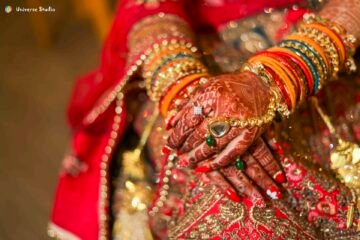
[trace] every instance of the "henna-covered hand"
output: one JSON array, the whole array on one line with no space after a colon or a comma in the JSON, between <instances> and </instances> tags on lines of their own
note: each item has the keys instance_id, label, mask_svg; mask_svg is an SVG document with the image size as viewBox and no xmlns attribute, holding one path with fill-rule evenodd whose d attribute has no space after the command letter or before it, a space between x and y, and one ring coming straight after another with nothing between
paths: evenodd
<instances>
[{"instance_id":1,"label":"henna-covered hand","mask_svg":"<svg viewBox=\"0 0 360 240\"><path fill-rule=\"evenodd\" d=\"M279 199L283 197L280 189L275 182L281 184L286 181L285 176L269 149L262 139L260 137L249 149L247 152L242 155L241 159L245 162L246 166L244 170L238 170L234 164L232 164L219 170L211 171L210 173L218 172L222 174L223 178L230 183L233 189L240 195L244 195L253 200L262 198L264 195L268 195L271 199ZM199 173L202 168L211 160L207 160L198 164L198 166L194 171ZM219 185L218 181L213 183L214 184ZM225 184L220 184L221 186ZM229 192L223 191L227 193Z\"/></svg>"},{"instance_id":2,"label":"henna-covered hand","mask_svg":"<svg viewBox=\"0 0 360 240\"><path fill-rule=\"evenodd\" d=\"M168 145L173 148L179 149L189 161L196 163L210 158L217 155L209 164L210 169L217 169L226 166L247 150L263 132L264 127L240 128L231 128L229 132L224 136L220 138L216 138L216 142L215 146L208 146L205 141L205 136L209 119L215 117L227 117L243 119L247 119L251 117L260 117L266 114L271 96L269 87L262 82L256 75L249 72L245 72L240 74L229 74L217 76L209 80L210 83L204 86L198 90L193 98L174 118L172 122L173 129L170 130L168 141ZM203 110L203 116L193 114L193 105L201 106Z\"/></svg>"},{"instance_id":3,"label":"henna-covered hand","mask_svg":"<svg viewBox=\"0 0 360 240\"><path fill-rule=\"evenodd\" d=\"M281 195L280 191L273 180L274 179L279 183L285 182L285 177L281 169L268 148L261 138L258 138L266 127L238 128L232 128L225 136L216 139L216 143L213 147L206 145L205 138L209 118L218 117L232 117L243 119L262 116L267 112L270 98L270 89L255 75L249 72L245 72L240 74L230 74L218 76L209 80L209 84L204 86L197 91L191 102L184 107L173 119L171 123L172 127L168 141L168 145L173 148L179 149L182 154L179 161L184 165L190 164L199 166L195 169L199 172L205 172L217 169L221 169L219 173L225 179L232 184L238 193L246 195L250 198L261 196L257 191L258 186L265 192L275 198ZM243 172L236 169L232 162L240 156L247 166ZM203 111L203 116L193 114L193 105L202 107Z\"/></svg>"}]
</instances>

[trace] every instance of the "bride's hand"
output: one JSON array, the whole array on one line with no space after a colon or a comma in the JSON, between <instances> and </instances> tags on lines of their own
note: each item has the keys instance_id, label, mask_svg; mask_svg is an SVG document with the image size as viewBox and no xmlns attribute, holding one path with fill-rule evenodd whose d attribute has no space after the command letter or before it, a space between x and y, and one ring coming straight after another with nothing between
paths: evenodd
<instances>
[{"instance_id":1,"label":"bride's hand","mask_svg":"<svg viewBox=\"0 0 360 240\"><path fill-rule=\"evenodd\" d=\"M245 72L240 74L229 74L217 76L209 79L209 84L205 85L199 89L189 103L175 116L171 122L172 128L169 133L168 144L171 148L179 149L190 162L195 163L211 158L213 156L217 156L207 165L211 169L217 169L226 166L244 153L258 138L262 133L266 126L248 128L233 127L223 136L215 139L214 146L210 146L206 141L205 136L208 130L208 124L210 119L221 117L244 119L245 120L254 117L261 117L267 113L271 96L269 87L262 82L256 75L249 72ZM198 115L194 114L194 106L202 108L202 114Z\"/></svg>"},{"instance_id":2,"label":"bride's hand","mask_svg":"<svg viewBox=\"0 0 360 240\"><path fill-rule=\"evenodd\" d=\"M276 186L271 178L272 177L280 183L284 182L285 178L279 166L264 142L259 137L267 126L245 128L233 127L223 137L215 138L215 142L214 146L210 146L206 143L205 136L208 130L208 123L210 119L218 117L236 118L245 120L252 117L261 117L267 113L270 101L271 95L269 87L262 82L257 76L249 72L245 72L240 74L230 74L222 75L209 79L209 84L205 85L198 90L192 99L173 119L170 124L173 128L169 132L168 145L173 148L177 149L181 152L180 161L183 164L194 164L198 165L197 172L205 172L221 168L221 173L228 179L232 179L232 183L239 192L248 195L245 189L241 185L245 182L240 183L236 178L242 178L249 182L253 181L264 190L275 189ZM236 171L235 160L241 157L246 166L244 171ZM194 106L202 108L202 115L198 115L194 114Z\"/></svg>"}]
</instances>

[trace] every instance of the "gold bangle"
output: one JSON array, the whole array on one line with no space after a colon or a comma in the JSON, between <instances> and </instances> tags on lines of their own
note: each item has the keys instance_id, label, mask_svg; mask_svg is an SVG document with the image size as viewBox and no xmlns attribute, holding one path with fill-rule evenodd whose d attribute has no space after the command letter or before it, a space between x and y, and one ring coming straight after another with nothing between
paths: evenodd
<instances>
[{"instance_id":1,"label":"gold bangle","mask_svg":"<svg viewBox=\"0 0 360 240\"><path fill-rule=\"evenodd\" d=\"M338 53L335 44L330 40L329 36L317 29L313 29L300 27L299 29L299 33L305 35L310 38L319 43L319 45L323 48L325 52L328 56L330 60L330 64L329 73L330 78L335 79L340 69L340 57Z\"/></svg>"}]
</instances>

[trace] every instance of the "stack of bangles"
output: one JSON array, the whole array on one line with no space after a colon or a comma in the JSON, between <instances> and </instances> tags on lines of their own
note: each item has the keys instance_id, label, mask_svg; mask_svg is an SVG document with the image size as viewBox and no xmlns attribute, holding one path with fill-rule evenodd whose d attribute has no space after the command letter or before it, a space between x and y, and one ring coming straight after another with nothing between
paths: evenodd
<instances>
[{"instance_id":1,"label":"stack of bangles","mask_svg":"<svg viewBox=\"0 0 360 240\"><path fill-rule=\"evenodd\" d=\"M355 37L346 33L345 29L337 24L312 14L304 14L304 20L300 25L297 31L283 39L278 45L267 50L260 52L249 59L242 67L242 71L251 71L255 73L275 90L281 98L281 102L285 104L287 108L277 109L283 116L287 116L291 112L295 110L297 106L309 96L316 94L326 82L337 77L339 71L345 70L349 72L357 70L352 57L355 51L355 45L356 41Z\"/></svg>"},{"instance_id":2,"label":"stack of bangles","mask_svg":"<svg viewBox=\"0 0 360 240\"><path fill-rule=\"evenodd\" d=\"M201 78L209 76L206 68L200 60L201 55L197 52L197 48L193 46L190 42L166 40L167 44L157 45L145 61L143 68L143 76L145 79L145 83L148 94L152 100L159 103L159 108L162 115L167 116L169 109L176 110L176 106L183 100L188 97L198 84Z\"/></svg>"},{"instance_id":3,"label":"stack of bangles","mask_svg":"<svg viewBox=\"0 0 360 240\"><path fill-rule=\"evenodd\" d=\"M197 49L190 43L173 43L165 46L156 48L144 63L143 70L143 75L145 79L145 85L151 100L158 102L160 111L163 116L167 115L169 109L174 109L179 101L184 98L188 98L189 95L201 78L208 76L207 69L200 60L200 54L197 53Z\"/></svg>"},{"instance_id":4,"label":"stack of bangles","mask_svg":"<svg viewBox=\"0 0 360 240\"><path fill-rule=\"evenodd\" d=\"M152 101L158 102L161 113L165 117L168 113L169 109L176 110L178 104L187 98L197 85L202 77L208 77L207 69L200 60L201 56L194 44L194 36L188 23L179 17L171 14L161 13L144 18L135 25L129 34L128 41L128 45L131 50L128 57L128 62L130 66L134 63L142 68L142 76L145 80L145 85L148 95Z\"/></svg>"}]
</instances>

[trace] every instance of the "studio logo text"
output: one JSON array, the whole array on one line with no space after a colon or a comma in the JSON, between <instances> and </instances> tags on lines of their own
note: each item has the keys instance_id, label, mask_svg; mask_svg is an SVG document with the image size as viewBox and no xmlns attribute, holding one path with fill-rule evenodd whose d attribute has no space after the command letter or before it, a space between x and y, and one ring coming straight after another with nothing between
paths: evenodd
<instances>
[{"instance_id":1,"label":"studio logo text","mask_svg":"<svg viewBox=\"0 0 360 240\"><path fill-rule=\"evenodd\" d=\"M18 6L14 7L10 6L5 6L5 12L9 14L12 12L25 13L49 13L56 12L56 10L55 8L51 6L47 6L29 7L24 7Z\"/></svg>"}]
</instances>

